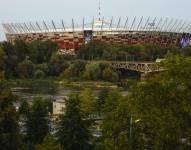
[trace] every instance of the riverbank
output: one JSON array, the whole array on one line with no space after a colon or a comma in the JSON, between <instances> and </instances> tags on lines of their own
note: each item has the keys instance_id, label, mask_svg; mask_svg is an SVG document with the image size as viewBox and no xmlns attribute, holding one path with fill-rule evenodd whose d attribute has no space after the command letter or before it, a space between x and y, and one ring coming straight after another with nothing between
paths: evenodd
<instances>
[{"instance_id":1,"label":"riverbank","mask_svg":"<svg viewBox=\"0 0 191 150\"><path fill-rule=\"evenodd\" d=\"M14 79L8 80L9 85L12 87L54 87L63 87L80 88L90 88L94 89L105 88L115 88L113 89L122 88L128 88L137 82L136 80L129 80L122 82L115 83L102 81L75 81L64 79L61 80L57 78L45 78L43 79Z\"/></svg>"}]
</instances>

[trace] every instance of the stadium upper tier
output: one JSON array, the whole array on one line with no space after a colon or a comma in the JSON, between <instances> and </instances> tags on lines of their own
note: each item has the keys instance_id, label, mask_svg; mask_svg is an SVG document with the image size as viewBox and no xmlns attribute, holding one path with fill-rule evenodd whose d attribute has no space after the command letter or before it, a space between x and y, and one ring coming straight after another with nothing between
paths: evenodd
<instances>
[{"instance_id":1,"label":"stadium upper tier","mask_svg":"<svg viewBox=\"0 0 191 150\"><path fill-rule=\"evenodd\" d=\"M156 18L147 17L149 18L140 17L142 18L132 17L134 18L128 17L125 19L120 18L116 20L112 18L112 19L108 21L103 19L93 20L89 22L91 23L86 23L84 19L82 19L81 24L77 24L72 18L70 25L65 23L63 20L57 23L53 21L45 22L46 21L39 22L17 23L13 23L3 24L7 40L13 43L17 40L23 40L29 42L40 40L44 41L49 40L57 42L60 49L66 50L70 49L74 50L79 48L82 45L90 41L110 43L135 44L146 44L150 43L153 44L157 44L165 46L172 45L180 45L184 47L190 44L191 23L182 20L165 18Z\"/></svg>"},{"instance_id":2,"label":"stadium upper tier","mask_svg":"<svg viewBox=\"0 0 191 150\"><path fill-rule=\"evenodd\" d=\"M19 34L36 33L40 33L59 32L57 33L64 32L75 32L87 30L98 31L111 31L115 32L122 31L155 31L162 32L183 33L191 33L191 24L185 21L176 19L164 18L150 18L152 17L145 18L141 17L141 18L134 17L134 18L127 17L127 18L123 20L120 17L118 20L114 21L113 17L110 21L103 20L105 19L99 20L92 20L91 23L85 23L85 20L83 19L81 24L76 24L73 19L72 19L71 25L65 24L63 20L59 22L49 21L36 22L20 23L7 23L3 24L4 29L6 34Z\"/></svg>"}]
</instances>

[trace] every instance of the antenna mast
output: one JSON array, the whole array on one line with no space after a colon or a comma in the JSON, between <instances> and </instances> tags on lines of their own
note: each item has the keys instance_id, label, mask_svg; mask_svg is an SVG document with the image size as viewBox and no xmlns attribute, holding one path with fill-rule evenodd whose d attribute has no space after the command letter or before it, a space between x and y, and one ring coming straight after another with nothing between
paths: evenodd
<instances>
[{"instance_id":1,"label":"antenna mast","mask_svg":"<svg viewBox=\"0 0 191 150\"><path fill-rule=\"evenodd\" d=\"M101 21L101 0L99 0L99 21Z\"/></svg>"}]
</instances>

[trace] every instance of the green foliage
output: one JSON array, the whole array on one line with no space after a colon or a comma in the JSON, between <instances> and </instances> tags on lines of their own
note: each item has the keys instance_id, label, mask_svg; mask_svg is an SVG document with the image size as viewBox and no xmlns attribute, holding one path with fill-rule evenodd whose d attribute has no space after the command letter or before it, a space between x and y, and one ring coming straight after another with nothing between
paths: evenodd
<instances>
[{"instance_id":1,"label":"green foliage","mask_svg":"<svg viewBox=\"0 0 191 150\"><path fill-rule=\"evenodd\" d=\"M151 147L158 150L169 149L177 150L182 149L190 149L189 144L191 140L191 130L190 126L191 114L191 105L190 100L191 92L191 80L190 82L191 70L190 66L191 64L191 59L179 56L169 58L165 63L164 61L163 67L167 69L166 71L156 76L144 83L140 83L132 90L132 94L130 96L130 106L134 115L134 117L140 119L141 121L140 125L135 128L136 132L137 141L140 141L136 144L139 146L143 145L147 147Z\"/></svg>"},{"instance_id":2,"label":"green foliage","mask_svg":"<svg viewBox=\"0 0 191 150\"><path fill-rule=\"evenodd\" d=\"M78 96L74 94L75 95L70 95L70 97L68 101L66 103L66 110L65 114L61 115L59 119L57 136L58 140L61 144L65 150L76 150L74 149L82 150L89 150L90 148L90 136L89 134L87 121L82 118L82 115L80 111L80 101Z\"/></svg>"},{"instance_id":3,"label":"green foliage","mask_svg":"<svg viewBox=\"0 0 191 150\"><path fill-rule=\"evenodd\" d=\"M69 65L69 66L64 72L64 76L68 78L74 77L78 77L82 76L82 72L85 70L86 62L84 61L79 60L75 61Z\"/></svg>"},{"instance_id":4,"label":"green foliage","mask_svg":"<svg viewBox=\"0 0 191 150\"><path fill-rule=\"evenodd\" d=\"M34 146L37 144L41 143L45 137L49 132L49 123L48 110L47 105L44 100L40 97L35 97L33 101L31 106L29 114L27 116L26 127L26 131L27 149L34 149Z\"/></svg>"},{"instance_id":5,"label":"green foliage","mask_svg":"<svg viewBox=\"0 0 191 150\"><path fill-rule=\"evenodd\" d=\"M100 115L102 113L105 105L105 101L108 96L109 92L109 90L105 88L103 90L102 88L98 94L98 97L96 103L97 101L97 105L95 106L97 106L97 110L99 113Z\"/></svg>"},{"instance_id":6,"label":"green foliage","mask_svg":"<svg viewBox=\"0 0 191 150\"><path fill-rule=\"evenodd\" d=\"M110 64L106 62L92 62L94 63L90 63L86 65L86 68L84 72L83 77L88 80L102 80L114 82L118 81L119 79L118 73L114 70Z\"/></svg>"},{"instance_id":7,"label":"green foliage","mask_svg":"<svg viewBox=\"0 0 191 150\"><path fill-rule=\"evenodd\" d=\"M24 116L28 115L29 111L30 113L30 108L29 104L25 99L21 104L19 108L19 114L22 115L26 115Z\"/></svg>"},{"instance_id":8,"label":"green foliage","mask_svg":"<svg viewBox=\"0 0 191 150\"><path fill-rule=\"evenodd\" d=\"M101 75L101 71L98 63L91 63L86 65L86 69L83 76L84 76L85 79L92 80L98 80L99 79Z\"/></svg>"},{"instance_id":9,"label":"green foliage","mask_svg":"<svg viewBox=\"0 0 191 150\"><path fill-rule=\"evenodd\" d=\"M16 111L14 106L13 105L14 100L15 102L15 98L12 93L7 84L4 80L0 79L0 149L3 150L17 150L21 147L18 121L18 114Z\"/></svg>"},{"instance_id":10,"label":"green foliage","mask_svg":"<svg viewBox=\"0 0 191 150\"><path fill-rule=\"evenodd\" d=\"M29 78L33 77L34 71L34 64L31 62L33 61L27 60L24 61L18 64L18 71L19 77L24 78Z\"/></svg>"},{"instance_id":11,"label":"green foliage","mask_svg":"<svg viewBox=\"0 0 191 150\"><path fill-rule=\"evenodd\" d=\"M94 113L95 111L95 100L93 96L93 94L91 89L86 88L85 90L84 88L83 92L82 90L79 96L80 100L80 107L82 112L86 117Z\"/></svg>"},{"instance_id":12,"label":"green foliage","mask_svg":"<svg viewBox=\"0 0 191 150\"><path fill-rule=\"evenodd\" d=\"M53 54L51 57L51 58L48 64L48 75L53 76L57 76L61 74L68 66L68 64L66 60L62 58L64 57L62 56L57 54Z\"/></svg>"},{"instance_id":13,"label":"green foliage","mask_svg":"<svg viewBox=\"0 0 191 150\"><path fill-rule=\"evenodd\" d=\"M28 58L29 55L29 51L27 47L27 45L24 41L20 40L16 40L15 42L14 49L17 56L19 62L21 62L25 60L27 56Z\"/></svg>"},{"instance_id":14,"label":"green foliage","mask_svg":"<svg viewBox=\"0 0 191 150\"><path fill-rule=\"evenodd\" d=\"M29 44L28 43L28 48L30 51L30 58L34 63L41 64L46 62L50 62L49 61L51 58L53 54L54 53L58 50L57 45L55 42L47 41L35 41L33 42Z\"/></svg>"},{"instance_id":15,"label":"green foliage","mask_svg":"<svg viewBox=\"0 0 191 150\"><path fill-rule=\"evenodd\" d=\"M44 139L42 144L37 145L35 149L36 150L63 150L61 146L62 145L59 145L55 139L50 135L47 135Z\"/></svg>"},{"instance_id":16,"label":"green foliage","mask_svg":"<svg viewBox=\"0 0 191 150\"><path fill-rule=\"evenodd\" d=\"M103 117L103 126L102 124L103 140L104 146L106 150L124 150L129 149L130 141L129 139L130 133L129 134L130 128L130 114L128 110L128 106L127 101L123 98L121 96L117 91L110 91L106 100Z\"/></svg>"},{"instance_id":17,"label":"green foliage","mask_svg":"<svg viewBox=\"0 0 191 150\"><path fill-rule=\"evenodd\" d=\"M36 70L34 74L34 77L37 79L41 79L45 77L47 75L41 70Z\"/></svg>"}]
</instances>

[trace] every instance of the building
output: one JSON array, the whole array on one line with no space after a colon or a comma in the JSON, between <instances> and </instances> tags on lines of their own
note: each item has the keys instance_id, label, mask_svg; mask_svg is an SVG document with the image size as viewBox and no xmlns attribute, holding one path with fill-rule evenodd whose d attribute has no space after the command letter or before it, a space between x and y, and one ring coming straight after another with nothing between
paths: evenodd
<instances>
[{"instance_id":1,"label":"building","mask_svg":"<svg viewBox=\"0 0 191 150\"><path fill-rule=\"evenodd\" d=\"M57 116L64 113L66 108L66 102L65 102L68 98L69 97L65 97L65 98L61 100L57 100L53 101L53 115L56 116Z\"/></svg>"},{"instance_id":2,"label":"building","mask_svg":"<svg viewBox=\"0 0 191 150\"><path fill-rule=\"evenodd\" d=\"M124 20L120 17L116 22L113 18L109 21L103 19L93 20L88 23L83 19L81 24L76 24L73 19L70 25L65 24L63 20L59 22L55 23L54 21L47 22L43 21L41 22L15 23L7 23L3 24L7 40L10 42L14 43L16 39L23 40L27 42L31 42L37 40L49 40L54 41L58 43L60 49L64 51L70 50L74 50L78 49L81 45L90 41L99 41L107 43L112 43L135 44L155 43L163 46L174 45L181 45L183 47L187 46L190 42L191 24L181 20L177 20L165 18L155 18L147 17L149 18L140 17L142 18L134 17L128 17Z\"/></svg>"}]
</instances>

